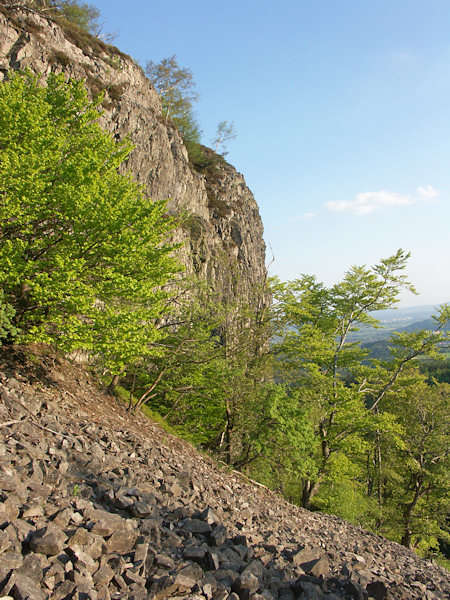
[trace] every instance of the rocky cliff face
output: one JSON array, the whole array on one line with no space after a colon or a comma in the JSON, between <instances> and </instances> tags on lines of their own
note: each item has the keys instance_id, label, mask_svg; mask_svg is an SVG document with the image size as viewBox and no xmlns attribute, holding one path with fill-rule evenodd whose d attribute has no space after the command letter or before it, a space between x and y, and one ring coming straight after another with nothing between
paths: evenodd
<instances>
[{"instance_id":1,"label":"rocky cliff face","mask_svg":"<svg viewBox=\"0 0 450 600\"><path fill-rule=\"evenodd\" d=\"M263 282L265 277L265 249L262 224L256 202L242 175L224 161L219 162L214 168L200 172L189 162L187 151L178 132L163 119L158 95L141 69L131 58L99 41L66 26L62 28L58 24L34 11L22 8L9 8L0 3L0 81L8 71L28 68L45 76L52 72L63 72L74 78L84 78L92 96L104 90L102 125L120 139L128 135L136 146L128 161L128 166L154 199L170 199L169 210L174 213L187 212L188 216L184 226L176 234L177 241L185 241L180 253L188 272L198 274L223 293L249 297L253 287ZM229 275L231 270L237 275L231 281Z\"/></svg>"}]
</instances>

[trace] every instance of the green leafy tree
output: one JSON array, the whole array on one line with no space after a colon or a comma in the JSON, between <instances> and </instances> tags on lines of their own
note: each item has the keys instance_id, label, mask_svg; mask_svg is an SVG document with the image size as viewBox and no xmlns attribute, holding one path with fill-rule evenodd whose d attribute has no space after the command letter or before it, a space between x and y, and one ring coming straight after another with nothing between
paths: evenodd
<instances>
[{"instance_id":1,"label":"green leafy tree","mask_svg":"<svg viewBox=\"0 0 450 600\"><path fill-rule=\"evenodd\" d=\"M262 440L267 431L264 427L274 420L269 414L269 397L273 396L268 341L267 312L254 298L238 299L225 296L200 286L186 293L186 301L178 300L179 309L168 320L162 329L167 332L159 344L161 354L144 363L138 376L141 402L148 402L152 409L160 413L180 432L235 467L241 468L252 463L260 456L263 449Z\"/></svg>"},{"instance_id":2,"label":"green leafy tree","mask_svg":"<svg viewBox=\"0 0 450 600\"><path fill-rule=\"evenodd\" d=\"M358 343L349 341L349 334L356 331L363 325L378 326L374 312L392 307L398 300L399 291L404 287L414 290L403 273L409 255L400 250L396 254L373 267L352 267L341 282L330 288L318 283L314 277L306 276L287 284L279 284L275 291L277 319L281 328L275 350L278 355L279 377L298 392L300 402L311 407L310 413L317 441L310 447L309 458L315 462L315 471L311 477L303 479L301 501L304 506L310 506L316 497L316 503L321 503L320 490L328 486L328 504L331 483L349 481L362 473L363 461L379 431L395 438L398 432L394 417L381 411L382 403L403 384L402 377L407 366L420 355L434 355L441 338L438 333L448 316L446 308L438 318L439 323L436 332L417 332L397 336L394 360L388 363L361 364L368 354Z\"/></svg>"},{"instance_id":3,"label":"green leafy tree","mask_svg":"<svg viewBox=\"0 0 450 600\"><path fill-rule=\"evenodd\" d=\"M420 382L412 388L405 388L403 392L390 400L388 410L394 414L402 429L402 444L390 445L385 454L386 463L384 487L385 491L386 517L382 527L384 531L408 547L415 547L423 552L430 548L437 549L439 539L450 540L450 536L446 526L446 520L450 507L449 503L450 493L450 446L449 442L450 398L450 386L444 383L431 385Z\"/></svg>"},{"instance_id":4,"label":"green leafy tree","mask_svg":"<svg viewBox=\"0 0 450 600\"><path fill-rule=\"evenodd\" d=\"M165 215L165 202L151 202L129 174L119 174L118 169L131 150L129 142L117 142L98 125L99 113L95 104L89 102L82 82L70 80L67 84L62 76L49 76L46 87L41 86L37 76L28 73L14 75L0 86L0 282L4 294L4 301L14 312L10 322L21 331L14 338L19 341L40 341L54 344L66 351L83 349L102 357L109 369L116 373L151 351L151 342L159 336L155 321L164 309L167 295L162 288L178 268L170 254L172 249L166 239L174 223Z\"/></svg>"}]
</instances>

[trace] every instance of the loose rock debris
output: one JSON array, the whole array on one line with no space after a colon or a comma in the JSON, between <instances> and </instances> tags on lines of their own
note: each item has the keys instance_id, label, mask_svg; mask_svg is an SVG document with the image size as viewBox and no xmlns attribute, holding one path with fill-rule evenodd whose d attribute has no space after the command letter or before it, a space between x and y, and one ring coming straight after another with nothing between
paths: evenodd
<instances>
[{"instance_id":1,"label":"loose rock debris","mask_svg":"<svg viewBox=\"0 0 450 600\"><path fill-rule=\"evenodd\" d=\"M160 430L141 415L131 416L116 400L101 394L82 369L60 362L46 378L29 377L25 368L6 362L0 374L0 599L29 600L142 600L146 599L227 600L370 600L442 600L450 595L449 573L431 561L423 560L399 545L362 530L332 516L308 512L222 468L197 452L192 446Z\"/></svg>"}]
</instances>

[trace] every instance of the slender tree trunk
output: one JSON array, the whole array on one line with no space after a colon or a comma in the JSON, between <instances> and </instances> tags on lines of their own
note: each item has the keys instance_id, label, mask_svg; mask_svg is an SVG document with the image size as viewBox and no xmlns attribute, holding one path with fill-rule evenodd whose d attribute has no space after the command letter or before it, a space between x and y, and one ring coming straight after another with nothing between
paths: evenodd
<instances>
[{"instance_id":1,"label":"slender tree trunk","mask_svg":"<svg viewBox=\"0 0 450 600\"><path fill-rule=\"evenodd\" d=\"M107 388L108 393L112 395L114 394L114 391L120 381L120 375L114 375L110 383Z\"/></svg>"},{"instance_id":2,"label":"slender tree trunk","mask_svg":"<svg viewBox=\"0 0 450 600\"><path fill-rule=\"evenodd\" d=\"M377 468L378 473L377 476L377 499L380 512L380 515L377 519L377 527L381 528L383 521L383 507L384 503L383 492L383 474L381 445L380 434L378 429L376 435L375 461Z\"/></svg>"},{"instance_id":3,"label":"slender tree trunk","mask_svg":"<svg viewBox=\"0 0 450 600\"><path fill-rule=\"evenodd\" d=\"M414 496L411 502L407 504L404 508L403 513L403 534L401 540L401 544L409 548L411 547L412 535L411 526L414 510L419 499L421 495L422 487L422 482L419 477L415 477L415 489Z\"/></svg>"},{"instance_id":4,"label":"slender tree trunk","mask_svg":"<svg viewBox=\"0 0 450 600\"><path fill-rule=\"evenodd\" d=\"M133 406L133 395L135 390L136 380L136 372L134 372L133 375L132 387L130 391L129 403L127 409L130 412Z\"/></svg>"},{"instance_id":5,"label":"slender tree trunk","mask_svg":"<svg viewBox=\"0 0 450 600\"><path fill-rule=\"evenodd\" d=\"M310 509L312 500L318 492L320 487L321 479L319 479L314 482L310 480L306 480L303 486L302 493L302 507L305 508Z\"/></svg>"},{"instance_id":6,"label":"slender tree trunk","mask_svg":"<svg viewBox=\"0 0 450 600\"><path fill-rule=\"evenodd\" d=\"M225 441L225 461L229 466L232 462L232 443L233 421L231 407L229 399L226 399L226 418Z\"/></svg>"}]
</instances>

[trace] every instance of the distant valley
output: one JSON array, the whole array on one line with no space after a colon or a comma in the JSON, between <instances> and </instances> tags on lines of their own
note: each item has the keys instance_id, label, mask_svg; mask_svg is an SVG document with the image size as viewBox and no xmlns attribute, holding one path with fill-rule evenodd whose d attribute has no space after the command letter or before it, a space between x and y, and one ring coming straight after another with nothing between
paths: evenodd
<instances>
[{"instance_id":1,"label":"distant valley","mask_svg":"<svg viewBox=\"0 0 450 600\"><path fill-rule=\"evenodd\" d=\"M368 327L363 327L358 331L352 333L349 337L349 341L361 343L363 347L368 349L373 358L388 359L390 355L389 346L389 340L393 333L398 332L412 332L421 329L431 330L435 328L435 323L431 316L436 313L436 308L433 304L415 307L390 309L374 313L374 317L380 321L380 328ZM449 330L448 323L444 328L445 332Z\"/></svg>"},{"instance_id":2,"label":"distant valley","mask_svg":"<svg viewBox=\"0 0 450 600\"><path fill-rule=\"evenodd\" d=\"M433 304L415 307L391 309L376 312L372 315L380 322L380 328L367 327L363 327L357 332L353 332L350 337L351 341L362 341L365 346L368 343L386 339L390 337L393 332L407 331L411 332L420 329L433 329L435 324L432 315L436 313L436 308Z\"/></svg>"}]
</instances>

